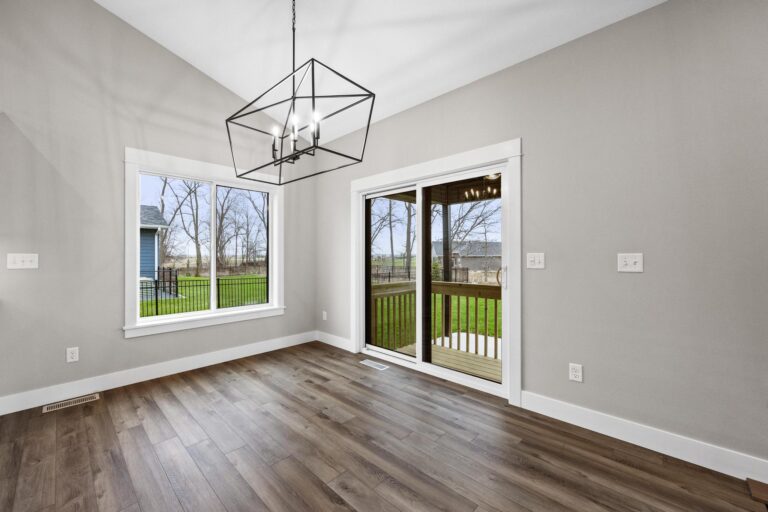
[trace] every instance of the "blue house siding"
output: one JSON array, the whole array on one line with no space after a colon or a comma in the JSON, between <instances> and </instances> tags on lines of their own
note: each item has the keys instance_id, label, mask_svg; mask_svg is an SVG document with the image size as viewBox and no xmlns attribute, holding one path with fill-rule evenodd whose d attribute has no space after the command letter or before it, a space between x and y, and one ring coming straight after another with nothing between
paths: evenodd
<instances>
[{"instance_id":1,"label":"blue house siding","mask_svg":"<svg viewBox=\"0 0 768 512\"><path fill-rule=\"evenodd\" d=\"M157 247L156 246L156 229L140 229L140 276L155 279Z\"/></svg>"}]
</instances>

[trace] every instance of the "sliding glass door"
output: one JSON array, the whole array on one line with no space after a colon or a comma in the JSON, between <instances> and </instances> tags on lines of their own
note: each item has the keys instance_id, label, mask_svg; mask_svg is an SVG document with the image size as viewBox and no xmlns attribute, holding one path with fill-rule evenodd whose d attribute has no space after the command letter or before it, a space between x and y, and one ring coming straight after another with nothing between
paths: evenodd
<instances>
[{"instance_id":1,"label":"sliding glass door","mask_svg":"<svg viewBox=\"0 0 768 512\"><path fill-rule=\"evenodd\" d=\"M512 247L504 231L512 224L506 224L504 186L506 166L459 173L416 183L410 188L365 196L365 318L366 348L395 357L408 359L426 371L465 383L476 383L479 388L500 390L504 375L505 340L502 323L508 302L505 249Z\"/></svg>"},{"instance_id":2,"label":"sliding glass door","mask_svg":"<svg viewBox=\"0 0 768 512\"><path fill-rule=\"evenodd\" d=\"M425 187L422 192L425 224L423 231L423 245L430 252L429 271L425 273L423 290L428 298L424 303L423 340L425 340L424 360L436 365L499 383L502 379L501 338L502 302L502 216L501 173L492 173L487 175Z\"/></svg>"},{"instance_id":3,"label":"sliding glass door","mask_svg":"<svg viewBox=\"0 0 768 512\"><path fill-rule=\"evenodd\" d=\"M416 213L416 193L413 189L380 196L370 196L366 198L365 212L366 222L366 342L368 346L389 351L412 358L416 356Z\"/></svg>"}]
</instances>

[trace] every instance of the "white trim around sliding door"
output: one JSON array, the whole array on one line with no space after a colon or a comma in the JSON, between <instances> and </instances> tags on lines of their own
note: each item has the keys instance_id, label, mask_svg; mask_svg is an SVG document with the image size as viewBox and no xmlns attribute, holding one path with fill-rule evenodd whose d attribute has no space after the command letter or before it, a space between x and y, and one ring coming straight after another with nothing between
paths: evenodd
<instances>
[{"instance_id":1,"label":"white trim around sliding door","mask_svg":"<svg viewBox=\"0 0 768 512\"><path fill-rule=\"evenodd\" d=\"M415 369L483 391L507 398L511 404L519 406L521 402L522 375L521 352L521 227L521 139L509 141L382 173L352 181L351 186L351 316L351 338L358 351L398 364L411 366ZM510 199L503 202L503 263L507 268L507 288L505 298L509 303L503 325L516 327L504 330L503 369L503 386L455 371L421 362L419 349L416 360L408 361L366 348L365 344L364 299L364 205L366 195L409 187L417 189L417 199L421 198L421 189L434 183L456 180L480 174L489 167L502 167L502 196ZM421 331L421 301L417 300L417 342L420 347ZM417 252L420 239L421 211L417 215ZM417 296L419 296L421 284L421 264L417 271Z\"/></svg>"}]
</instances>

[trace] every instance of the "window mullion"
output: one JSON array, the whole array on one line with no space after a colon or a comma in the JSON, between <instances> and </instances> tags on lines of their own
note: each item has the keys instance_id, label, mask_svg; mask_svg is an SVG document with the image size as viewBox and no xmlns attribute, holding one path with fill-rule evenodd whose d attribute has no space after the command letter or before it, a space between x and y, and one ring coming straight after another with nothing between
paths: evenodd
<instances>
[{"instance_id":1,"label":"window mullion","mask_svg":"<svg viewBox=\"0 0 768 512\"><path fill-rule=\"evenodd\" d=\"M210 225L209 256L210 302L210 308L213 312L218 309L218 289L217 266L217 256L216 251L218 235L217 228L217 204L218 199L217 186L217 182L212 182L210 195L211 199Z\"/></svg>"}]
</instances>

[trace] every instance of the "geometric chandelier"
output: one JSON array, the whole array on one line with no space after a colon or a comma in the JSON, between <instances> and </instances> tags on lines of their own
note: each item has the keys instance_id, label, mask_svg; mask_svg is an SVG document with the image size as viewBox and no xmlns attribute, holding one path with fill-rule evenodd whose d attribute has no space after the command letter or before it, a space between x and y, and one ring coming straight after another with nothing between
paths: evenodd
<instances>
[{"instance_id":1,"label":"geometric chandelier","mask_svg":"<svg viewBox=\"0 0 768 512\"><path fill-rule=\"evenodd\" d=\"M376 95L313 57L300 66L296 67L296 0L292 0L292 72L255 99L226 119L228 138L237 177L271 184L282 185L311 177L362 162ZM344 138L343 145L331 148L323 137L330 131L338 134L341 130L354 132Z\"/></svg>"}]
</instances>

